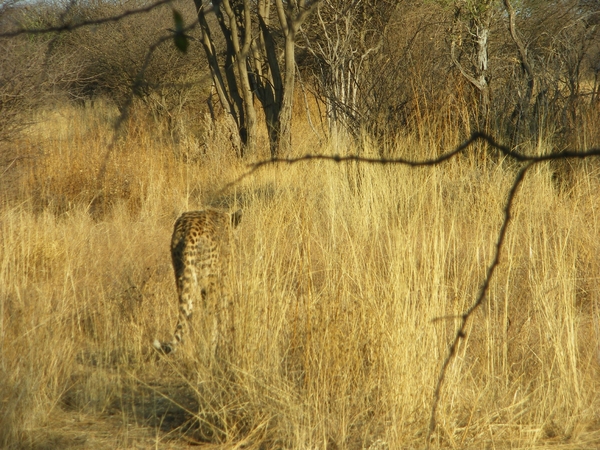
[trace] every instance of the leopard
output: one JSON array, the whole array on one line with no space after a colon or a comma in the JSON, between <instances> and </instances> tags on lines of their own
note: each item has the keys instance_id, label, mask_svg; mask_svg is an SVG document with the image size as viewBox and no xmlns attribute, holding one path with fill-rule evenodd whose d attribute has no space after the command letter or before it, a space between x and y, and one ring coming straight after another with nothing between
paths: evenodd
<instances>
[{"instance_id":1,"label":"leopard","mask_svg":"<svg viewBox=\"0 0 600 450\"><path fill-rule=\"evenodd\" d=\"M178 318L172 340L163 343L157 339L153 342L154 348L162 354L174 353L183 343L190 330L195 301L201 300L204 315L211 314L213 326L211 340L212 351L219 340L223 309L230 307L230 295L227 280L231 267L233 230L241 223L243 211L240 209L232 213L214 209L183 212L175 222L170 247L179 303Z\"/></svg>"}]
</instances>

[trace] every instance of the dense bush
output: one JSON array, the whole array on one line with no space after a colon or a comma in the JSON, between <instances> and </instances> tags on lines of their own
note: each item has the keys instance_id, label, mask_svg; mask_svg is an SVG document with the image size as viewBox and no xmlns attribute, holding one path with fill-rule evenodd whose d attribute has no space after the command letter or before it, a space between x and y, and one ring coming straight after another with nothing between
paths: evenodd
<instances>
[{"instance_id":1,"label":"dense bush","mask_svg":"<svg viewBox=\"0 0 600 450\"><path fill-rule=\"evenodd\" d=\"M463 138L474 129L485 128L514 145L549 137L553 138L557 148L585 144L577 140L584 136L586 145L600 143L600 134L588 118L598 114L598 76L600 65L599 7L597 3L568 0L519 2L515 21L517 34L523 42L533 71L533 81L525 71L517 47L509 31L508 16L502 1L445 2L423 1L397 3L392 10L387 0L370 0L366 15L364 2L355 7L336 0L327 0L325 13L313 18L311 25L318 33L307 30L308 68L313 77L315 89L328 108L329 118L356 132L366 129L376 136L417 131L422 137L436 138L447 137L447 129L459 130L458 137ZM450 47L454 41L457 58L467 74L477 72L474 12L467 12L467 5L485 4L492 8L487 46L488 64L486 75L490 90L489 117L481 117L479 93L452 61ZM532 93L527 93L530 80L533 84Z\"/></svg>"}]
</instances>

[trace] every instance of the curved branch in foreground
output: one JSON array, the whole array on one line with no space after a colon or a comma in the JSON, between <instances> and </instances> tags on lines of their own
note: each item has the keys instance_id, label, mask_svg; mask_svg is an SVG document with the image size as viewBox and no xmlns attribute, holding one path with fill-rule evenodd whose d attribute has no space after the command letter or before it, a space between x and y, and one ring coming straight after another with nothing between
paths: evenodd
<instances>
[{"instance_id":1,"label":"curved branch in foreground","mask_svg":"<svg viewBox=\"0 0 600 450\"><path fill-rule=\"evenodd\" d=\"M491 136L485 133L476 131L467 140L449 152L434 158L418 161L402 158L372 158L355 155L348 155L344 156L338 155L310 154L292 158L272 158L259 161L248 165L248 171L224 186L219 192L223 193L253 174L264 166L279 164L293 164L305 161L320 160L339 162L357 162L382 165L391 164L396 164L414 167L433 166L446 161L464 152L475 143L479 141L487 142L494 150L518 162L531 162L536 163L546 161L574 158L581 159L592 156L600 156L600 148L593 148L585 151L569 150L556 153L538 156L531 156L512 150L507 146L500 144Z\"/></svg>"},{"instance_id":2,"label":"curved branch in foreground","mask_svg":"<svg viewBox=\"0 0 600 450\"><path fill-rule=\"evenodd\" d=\"M147 13L160 6L171 3L174 0L158 0L146 7L137 9L127 10L120 14L115 16L111 16L97 19L78 22L68 22L58 26L43 28L32 28L34 29L20 28L10 32L0 33L0 38L10 38L25 34L33 35L40 34L44 34L58 32L72 31L87 26L105 24L103 23L117 22L126 17L138 14Z\"/></svg>"}]
</instances>

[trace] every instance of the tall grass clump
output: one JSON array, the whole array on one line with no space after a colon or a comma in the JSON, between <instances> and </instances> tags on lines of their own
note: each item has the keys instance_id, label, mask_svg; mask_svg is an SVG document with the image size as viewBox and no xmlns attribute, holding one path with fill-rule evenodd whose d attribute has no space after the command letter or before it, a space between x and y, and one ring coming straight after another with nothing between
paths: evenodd
<instances>
[{"instance_id":1,"label":"tall grass clump","mask_svg":"<svg viewBox=\"0 0 600 450\"><path fill-rule=\"evenodd\" d=\"M461 315L474 301L493 256L507 194L518 170L515 164L475 152L438 166L413 169L401 166L322 162L267 166L221 191L247 170L218 136L196 149L194 142L156 145L150 127L138 122L136 130L113 142L107 115L116 113L103 104L96 110L66 109L22 138L41 149L32 163L19 166L19 183L4 199L0 213L0 396L0 441L3 447L18 448L57 444L75 446L84 438L89 446L179 448L193 442L252 448L424 448L428 431L434 388ZM586 160L573 168L575 175L568 184L557 183L551 165L539 164L529 171L517 194L507 235L486 301L469 320L466 333L444 376L432 448L533 447L585 448L598 444L598 309L599 229L596 162ZM202 304L196 305L195 330L179 353L164 358L151 350L152 339L168 337L177 319L177 302L168 247L173 220L184 210L208 207L244 208L244 218L235 235L227 334L223 348L210 355L203 330ZM375 145L332 142L315 145L309 131L299 129L297 152L382 154ZM398 137L386 152L397 156L432 155L449 150Z\"/></svg>"}]
</instances>

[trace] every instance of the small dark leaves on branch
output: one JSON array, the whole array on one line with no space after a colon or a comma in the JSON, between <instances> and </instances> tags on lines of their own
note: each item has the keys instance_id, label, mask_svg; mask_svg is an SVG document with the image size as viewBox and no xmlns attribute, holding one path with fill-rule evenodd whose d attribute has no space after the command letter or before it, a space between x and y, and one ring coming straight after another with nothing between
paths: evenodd
<instances>
[{"instance_id":1,"label":"small dark leaves on branch","mask_svg":"<svg viewBox=\"0 0 600 450\"><path fill-rule=\"evenodd\" d=\"M189 44L188 37L184 31L184 23L182 15L177 10L173 9L174 29L170 31L174 31L174 43L177 49L186 54Z\"/></svg>"}]
</instances>

